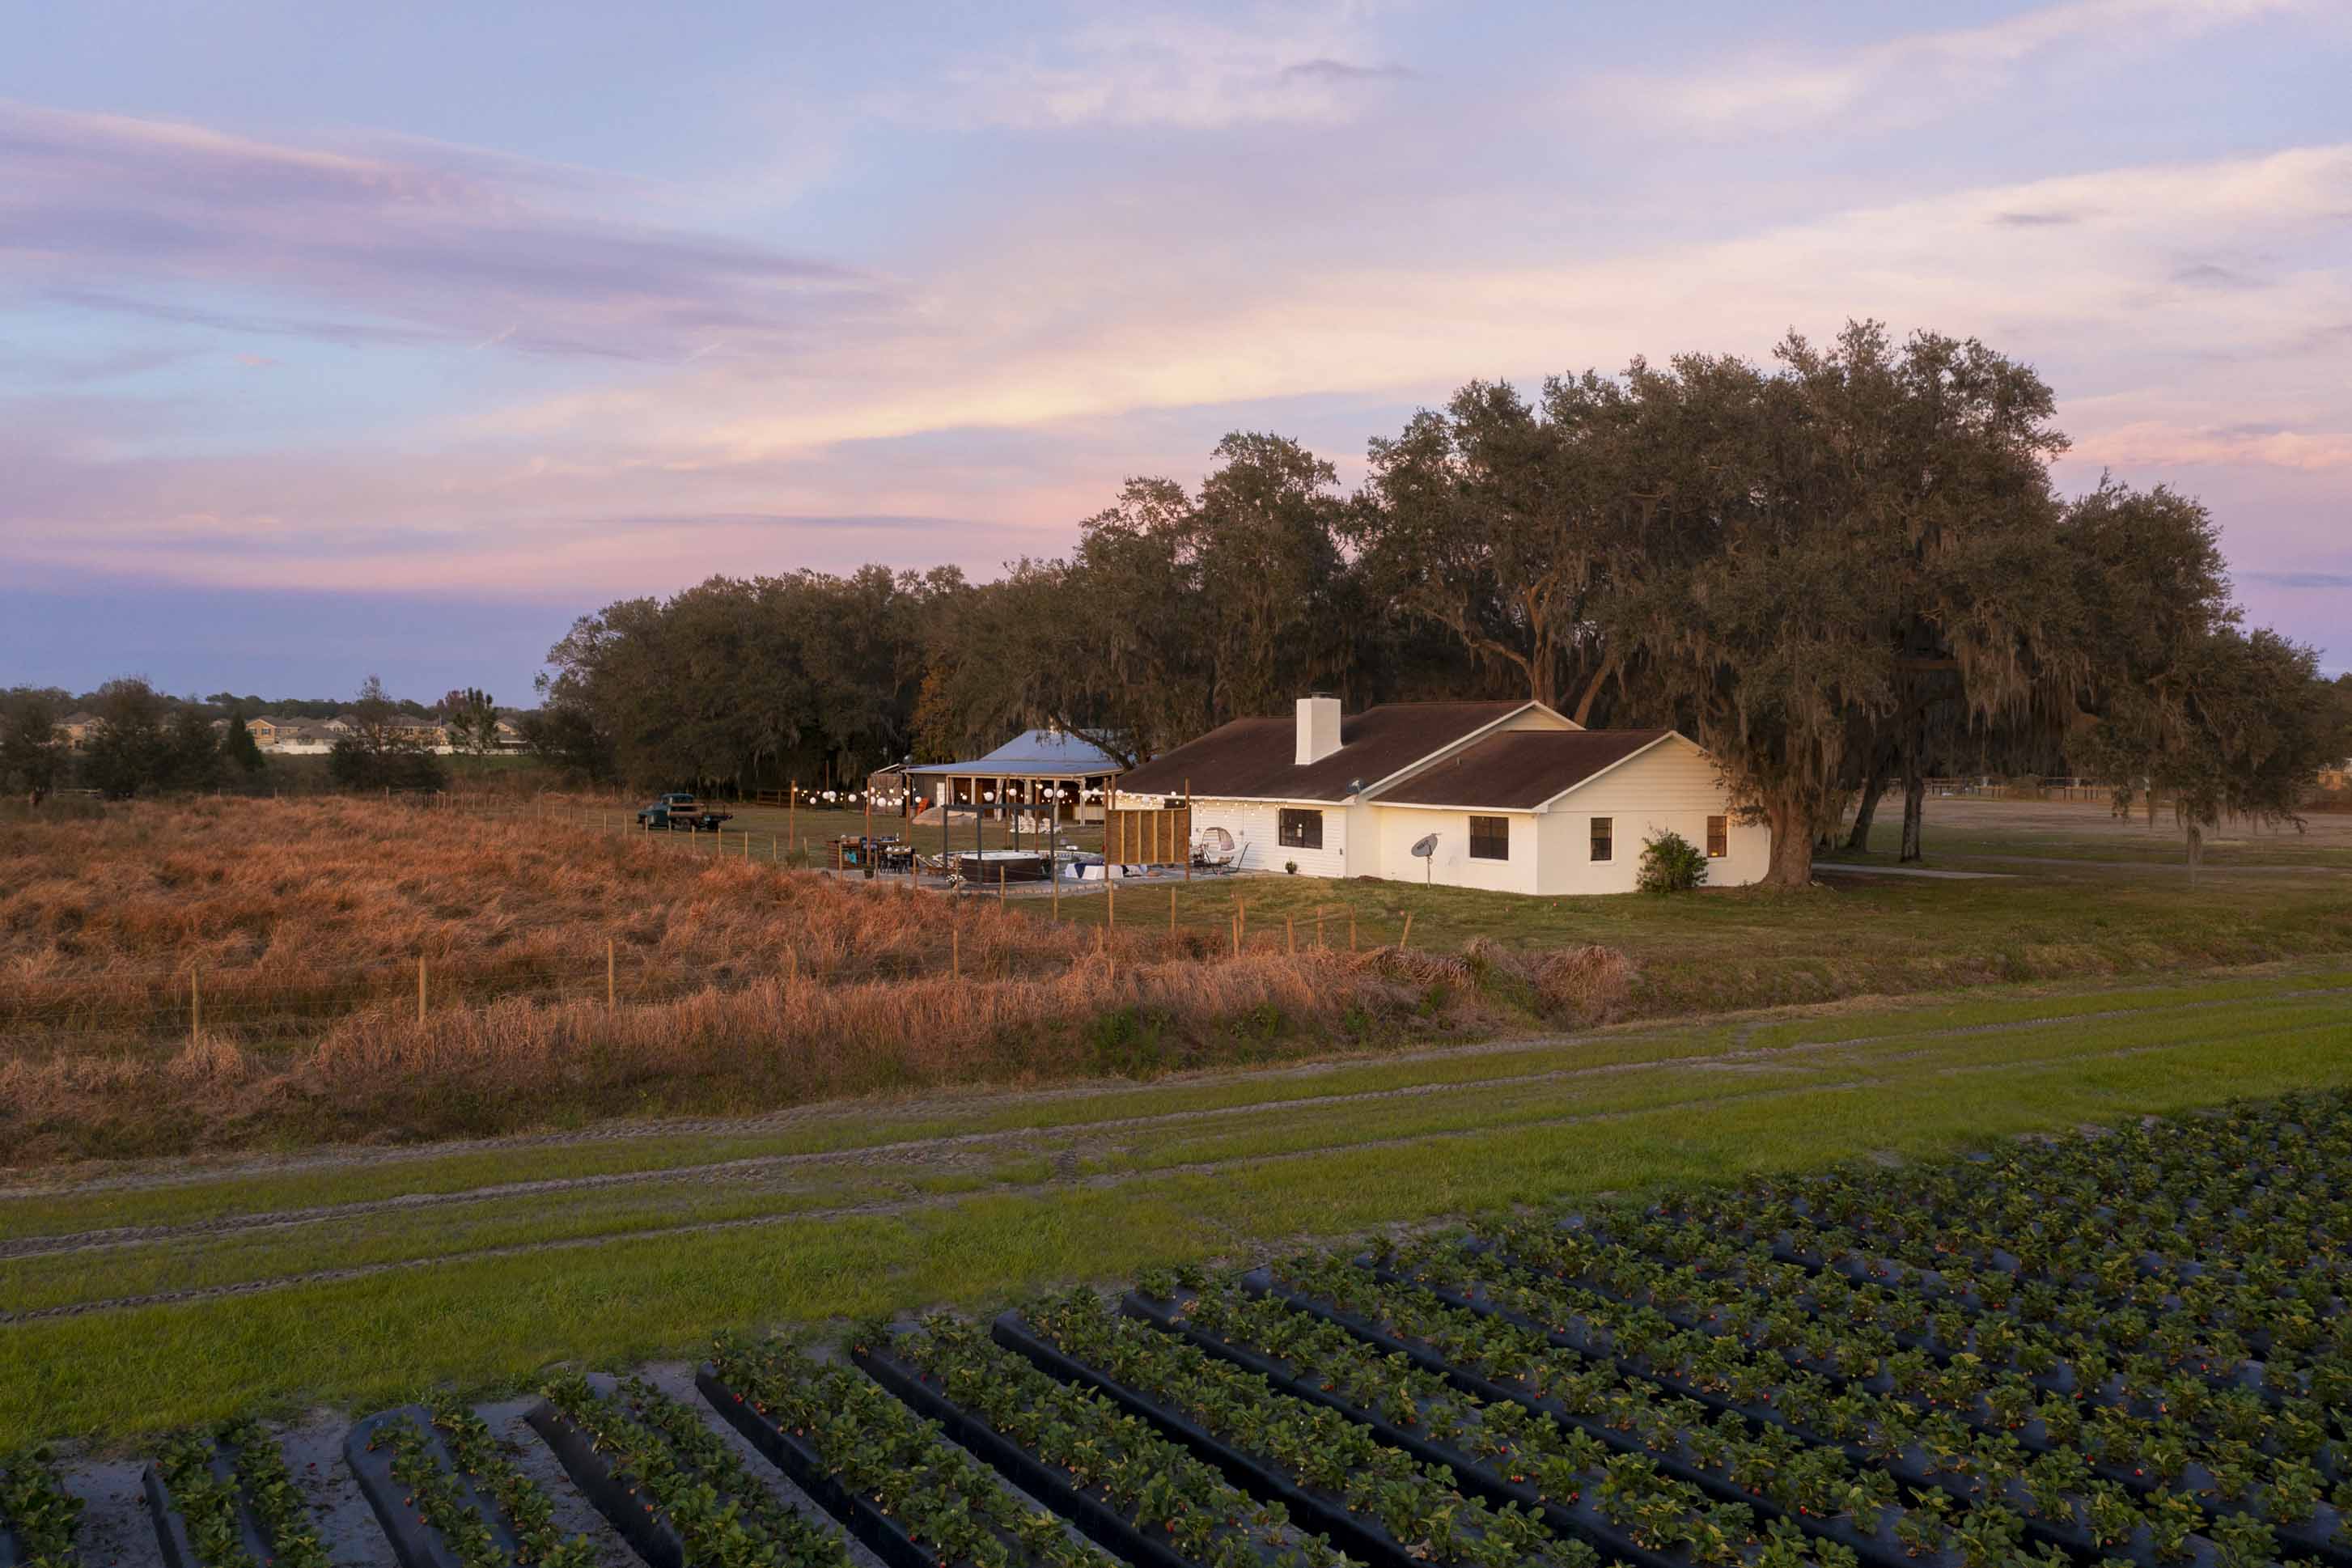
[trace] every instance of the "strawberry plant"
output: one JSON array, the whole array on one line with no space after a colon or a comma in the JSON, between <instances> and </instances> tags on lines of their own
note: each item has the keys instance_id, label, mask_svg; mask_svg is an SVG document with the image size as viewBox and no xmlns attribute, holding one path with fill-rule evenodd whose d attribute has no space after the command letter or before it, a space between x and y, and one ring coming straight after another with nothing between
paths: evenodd
<instances>
[{"instance_id":1,"label":"strawberry plant","mask_svg":"<svg viewBox=\"0 0 2352 1568\"><path fill-rule=\"evenodd\" d=\"M1373 1521L1408 1553L1436 1563L1554 1564L1597 1568L1598 1555L1581 1542L1559 1540L1540 1521L1513 1507L1495 1508L1461 1492L1452 1473L1381 1442L1336 1411L1278 1392L1265 1379L1131 1319L1113 1316L1091 1292L1080 1291L1034 1305L1024 1318L1045 1342L1289 1479L1309 1493L1325 1495L1348 1512Z\"/></svg>"},{"instance_id":2,"label":"strawberry plant","mask_svg":"<svg viewBox=\"0 0 2352 1568\"><path fill-rule=\"evenodd\" d=\"M190 1545L204 1568L329 1568L329 1559L275 1441L257 1421L237 1419L167 1442L154 1464L186 1529ZM247 1545L248 1523L268 1552L257 1563Z\"/></svg>"},{"instance_id":3,"label":"strawberry plant","mask_svg":"<svg viewBox=\"0 0 2352 1568\"><path fill-rule=\"evenodd\" d=\"M1101 1551L1074 1540L1053 1515L1018 1502L986 1469L867 1377L845 1366L823 1364L776 1342L721 1335L711 1358L724 1394L793 1434L814 1450L828 1479L866 1500L942 1563L1049 1565L1053 1568L1113 1568Z\"/></svg>"},{"instance_id":4,"label":"strawberry plant","mask_svg":"<svg viewBox=\"0 0 2352 1568\"><path fill-rule=\"evenodd\" d=\"M1318 1537L1303 1535L1287 1522L1279 1505L1257 1502L1202 1461L1098 1394L1055 1380L990 1341L971 1324L935 1316L904 1335L877 1324L862 1331L857 1352L865 1363L897 1363L932 1381L943 1400L1021 1451L1082 1496L1107 1504L1118 1517L1206 1568L1343 1568L1348 1562Z\"/></svg>"},{"instance_id":5,"label":"strawberry plant","mask_svg":"<svg viewBox=\"0 0 2352 1568\"><path fill-rule=\"evenodd\" d=\"M17 1563L24 1568L67 1568L73 1563L82 1500L67 1493L59 1483L47 1449L34 1449L0 1463L0 1531L15 1537Z\"/></svg>"},{"instance_id":6,"label":"strawberry plant","mask_svg":"<svg viewBox=\"0 0 2352 1568\"><path fill-rule=\"evenodd\" d=\"M589 1438L625 1499L674 1532L689 1563L712 1563L719 1568L847 1568L851 1561L842 1539L802 1514L778 1503L723 1438L690 1409L639 1379L623 1379L608 1399L577 1375L557 1380L541 1390L547 1404L561 1418Z\"/></svg>"},{"instance_id":7,"label":"strawberry plant","mask_svg":"<svg viewBox=\"0 0 2352 1568\"><path fill-rule=\"evenodd\" d=\"M593 1568L596 1550L585 1537L566 1538L554 1524L552 1500L501 1453L488 1427L467 1405L445 1395L433 1400L427 1414L432 1434L412 1415L385 1420L369 1435L368 1450L389 1449L391 1475L404 1490L400 1502L436 1531L466 1568ZM461 1474L499 1510L516 1544L511 1555L457 1479Z\"/></svg>"}]
</instances>

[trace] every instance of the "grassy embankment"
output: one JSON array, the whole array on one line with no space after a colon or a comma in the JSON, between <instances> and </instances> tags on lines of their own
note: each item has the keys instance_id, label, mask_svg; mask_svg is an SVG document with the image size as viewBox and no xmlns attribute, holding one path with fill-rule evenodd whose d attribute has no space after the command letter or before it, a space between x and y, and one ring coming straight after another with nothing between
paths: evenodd
<instances>
[{"instance_id":1,"label":"grassy embankment","mask_svg":"<svg viewBox=\"0 0 2352 1568\"><path fill-rule=\"evenodd\" d=\"M1927 1157L1997 1138L2352 1079L2352 972L2315 967L2153 989L2016 988L1900 1008L1838 1008L1138 1086L814 1110L766 1124L147 1174L161 1185L66 1185L0 1199L0 1305L19 1319L0 1323L0 1449L29 1437L82 1436L119 1443L231 1410L331 1402L358 1410L444 1381L473 1392L521 1384L557 1362L611 1365L689 1352L719 1326L801 1323L945 1304L980 1311L1056 1282L1116 1279L1168 1262L1250 1256L1286 1240L1790 1167L1872 1153Z\"/></svg>"}]
</instances>

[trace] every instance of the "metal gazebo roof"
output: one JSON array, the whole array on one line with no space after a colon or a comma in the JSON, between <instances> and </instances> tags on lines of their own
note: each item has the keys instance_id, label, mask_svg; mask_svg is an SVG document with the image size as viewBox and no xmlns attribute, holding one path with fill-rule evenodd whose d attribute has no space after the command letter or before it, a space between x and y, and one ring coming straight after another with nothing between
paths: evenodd
<instances>
[{"instance_id":1,"label":"metal gazebo roof","mask_svg":"<svg viewBox=\"0 0 2352 1568\"><path fill-rule=\"evenodd\" d=\"M1125 765L1088 742L1066 732L1033 728L979 759L966 762L911 764L907 771L911 775L995 777L1001 776L1086 778L1122 773Z\"/></svg>"}]
</instances>

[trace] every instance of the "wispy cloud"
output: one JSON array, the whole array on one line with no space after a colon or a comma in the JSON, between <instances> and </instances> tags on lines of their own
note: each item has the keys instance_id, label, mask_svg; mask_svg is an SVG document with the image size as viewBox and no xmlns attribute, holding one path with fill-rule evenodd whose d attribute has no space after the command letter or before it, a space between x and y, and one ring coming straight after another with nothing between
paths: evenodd
<instances>
[{"instance_id":1,"label":"wispy cloud","mask_svg":"<svg viewBox=\"0 0 2352 1568\"><path fill-rule=\"evenodd\" d=\"M1040 38L1015 51L988 55L948 70L942 90L894 94L886 101L893 112L907 118L1032 130L1104 126L1204 131L1260 124L1337 122L1361 111L1365 91L1414 76L1408 68L1381 60L1358 6L1342 5L1303 7L1264 6L1231 21L1165 13L1107 15L1063 36Z\"/></svg>"},{"instance_id":2,"label":"wispy cloud","mask_svg":"<svg viewBox=\"0 0 2352 1568\"><path fill-rule=\"evenodd\" d=\"M719 332L753 337L782 354L838 319L889 309L891 285L820 258L610 220L588 209L597 193L588 176L404 138L362 153L257 141L188 124L0 104L0 280L69 306L234 332L301 336L339 343L478 342L495 334L514 351L655 360L682 357ZM237 311L190 291L226 289L304 299L328 310Z\"/></svg>"},{"instance_id":3,"label":"wispy cloud","mask_svg":"<svg viewBox=\"0 0 2352 1568\"><path fill-rule=\"evenodd\" d=\"M1911 122L1999 90L2036 60L2073 49L2108 58L2118 49L2183 40L2262 17L2311 9L2312 0L2065 0L1979 26L1918 33L1834 52L1759 51L1686 74L1622 76L1606 84L1605 97L1619 110L1701 133L1726 134L1798 130L1856 118ZM1891 18L1924 14L1894 8L1877 14Z\"/></svg>"},{"instance_id":4,"label":"wispy cloud","mask_svg":"<svg viewBox=\"0 0 2352 1568\"><path fill-rule=\"evenodd\" d=\"M2239 581L2259 584L2268 587L2291 590L2352 590L2352 573L2342 573L2310 571L2244 571L2234 574Z\"/></svg>"},{"instance_id":5,"label":"wispy cloud","mask_svg":"<svg viewBox=\"0 0 2352 1568\"><path fill-rule=\"evenodd\" d=\"M541 439L606 429L731 461L945 427L1037 426L1148 409L1344 393L1424 397L1474 374L1535 374L1698 347L1763 353L1790 324L1825 331L1851 314L1970 333L2042 358L2110 352L2109 377L2178 376L2183 359L2242 352L2244 363L2208 365L2196 381L2214 405L2171 411L2180 429L2213 429L2244 417L2224 405L2264 388L2266 361L2299 351L2312 323L2352 317L2352 275L2336 245L2341 193L2352 177L2352 145L2200 163L2126 169L1867 207L1710 245L1679 246L1552 266L1344 268L1267 278L1218 291L1139 299L1116 278L1074 279L1021 306L1003 276L982 269L929 283L926 335L861 345L853 363L812 359L794 375L753 374L736 367L667 374L638 385L554 399L500 416L493 428ZM2280 255L2278 280L2265 289L2216 289L2176 278L2181 253L2219 232ZM2326 449L2285 438L2237 444L2233 460L2310 466ZM2011 211L2080 212L2081 222L2019 228L1994 220ZM2102 410L2115 432L2147 415Z\"/></svg>"}]
</instances>

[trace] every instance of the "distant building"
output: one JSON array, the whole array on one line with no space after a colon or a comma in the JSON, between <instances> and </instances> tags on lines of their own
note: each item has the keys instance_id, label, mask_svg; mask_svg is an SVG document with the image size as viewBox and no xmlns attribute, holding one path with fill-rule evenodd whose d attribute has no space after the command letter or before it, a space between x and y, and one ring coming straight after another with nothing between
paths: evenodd
<instances>
[{"instance_id":1,"label":"distant building","mask_svg":"<svg viewBox=\"0 0 2352 1568\"><path fill-rule=\"evenodd\" d=\"M64 735L68 746L78 749L83 746L99 721L96 715L84 711L78 711L68 716L58 727Z\"/></svg>"}]
</instances>

